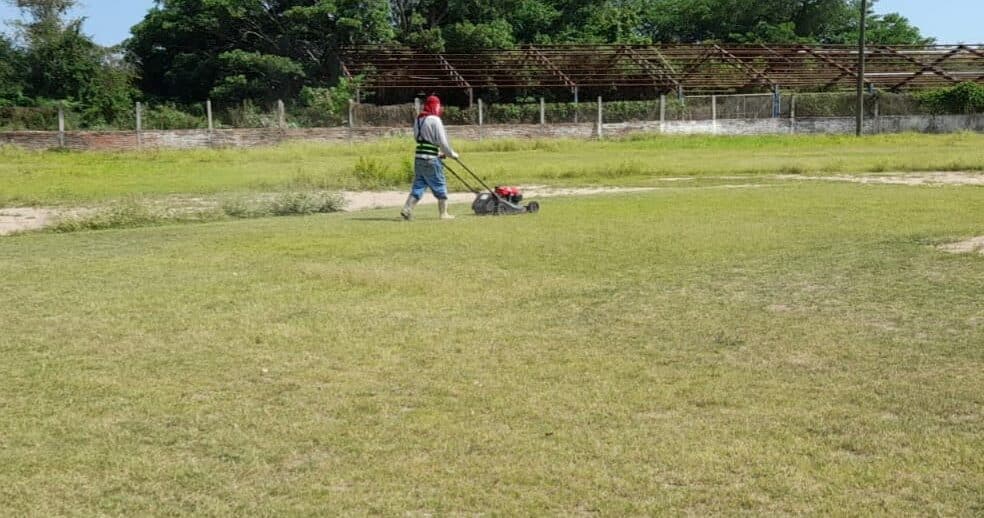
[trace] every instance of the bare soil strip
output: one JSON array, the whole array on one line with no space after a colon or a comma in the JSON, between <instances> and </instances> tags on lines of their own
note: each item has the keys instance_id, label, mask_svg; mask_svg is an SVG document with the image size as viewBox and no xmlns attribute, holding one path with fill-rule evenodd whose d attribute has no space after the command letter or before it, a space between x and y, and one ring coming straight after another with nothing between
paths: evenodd
<instances>
[{"instance_id":1,"label":"bare soil strip","mask_svg":"<svg viewBox=\"0 0 984 518\"><path fill-rule=\"evenodd\" d=\"M0 212L0 236L41 229L56 222L60 217L73 216L93 210L89 208L71 208L67 209L45 208L2 208ZM351 212L381 208L394 208L402 206L407 197L407 191L342 192L346 202L346 212ZM601 187L579 188L550 188L542 186L532 186L523 190L528 199L561 196L578 196L598 194L650 191L656 188L613 188ZM190 213L216 207L220 204L219 200L202 197L191 197L173 196L165 199L148 201L155 209L165 209L170 212L185 212ZM450 197L451 203L470 203L475 197L470 193L451 193ZM421 205L436 205L436 199L428 193L421 201ZM258 194L255 198L272 198L273 194Z\"/></svg>"},{"instance_id":2,"label":"bare soil strip","mask_svg":"<svg viewBox=\"0 0 984 518\"><path fill-rule=\"evenodd\" d=\"M39 229L44 227L50 223L55 217L55 211L49 209L33 208L4 208L0 210L0 236L18 232Z\"/></svg>"},{"instance_id":3,"label":"bare soil strip","mask_svg":"<svg viewBox=\"0 0 984 518\"><path fill-rule=\"evenodd\" d=\"M918 186L936 186L949 185L972 186L984 186L984 172L921 172L919 173L900 173L878 174L819 176L791 175L778 175L778 179L791 180L838 181L866 184L884 184Z\"/></svg>"},{"instance_id":4,"label":"bare soil strip","mask_svg":"<svg viewBox=\"0 0 984 518\"><path fill-rule=\"evenodd\" d=\"M947 185L970 186L984 186L984 172L924 172L920 173L903 173L823 176L777 175L776 179L785 180L839 181L866 184L885 184L919 186L938 186ZM0 208L0 236L21 232L41 229L67 215L78 214L81 209L27 208ZM382 191L378 192L344 192L348 212L373 209L399 207L406 201L407 191ZM531 199L561 196L582 196L602 194L641 192L664 189L660 187L619 188L608 187L557 188L537 185L524 187L526 198ZM189 198L177 197L166 201L168 205L174 204L190 211L207 207L217 206L219 202L208 198ZM470 193L452 193L450 199L452 203L470 203L475 197ZM761 187L763 184L712 185L705 188L744 188ZM667 182L679 182L696 181L696 177L663 178ZM435 204L436 200L428 194L420 203L425 205ZM704 179L748 179L743 177L700 177ZM980 249L980 245L968 244L972 249L958 253L974 252ZM973 239L967 243L979 243Z\"/></svg>"},{"instance_id":5,"label":"bare soil strip","mask_svg":"<svg viewBox=\"0 0 984 518\"><path fill-rule=\"evenodd\" d=\"M351 212L370 209L399 207L403 205L408 195L407 191L385 191L381 192L343 192L346 202L346 211ZM530 199L561 196L582 196L600 194L642 192L655 190L657 188L617 188L601 187L579 188L553 188L542 186L529 186L523 188L525 198ZM476 196L471 193L451 193L449 198L452 203L471 203ZM422 205L436 204L436 199L427 193L421 201Z\"/></svg>"},{"instance_id":6,"label":"bare soil strip","mask_svg":"<svg viewBox=\"0 0 984 518\"><path fill-rule=\"evenodd\" d=\"M984 256L984 236L979 236L959 242L937 246L938 250L949 253L960 254L966 254L977 253Z\"/></svg>"}]
</instances>

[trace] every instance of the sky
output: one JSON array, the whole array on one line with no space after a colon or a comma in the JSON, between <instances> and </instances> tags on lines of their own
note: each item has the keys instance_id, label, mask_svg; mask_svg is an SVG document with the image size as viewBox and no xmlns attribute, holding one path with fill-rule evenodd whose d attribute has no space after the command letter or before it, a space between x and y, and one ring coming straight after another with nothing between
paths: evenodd
<instances>
[{"instance_id":1,"label":"sky","mask_svg":"<svg viewBox=\"0 0 984 518\"><path fill-rule=\"evenodd\" d=\"M984 0L880 0L874 5L877 13L898 12L910 19L925 35L935 37L941 43L984 43ZM93 36L96 42L105 45L118 44L128 37L130 28L138 22L154 4L154 0L82 0L82 6L75 15L87 17L84 27L85 32ZM0 0L0 20L8 20L17 16L17 10L9 6L4 0ZM9 27L4 27L5 32L10 32Z\"/></svg>"}]
</instances>

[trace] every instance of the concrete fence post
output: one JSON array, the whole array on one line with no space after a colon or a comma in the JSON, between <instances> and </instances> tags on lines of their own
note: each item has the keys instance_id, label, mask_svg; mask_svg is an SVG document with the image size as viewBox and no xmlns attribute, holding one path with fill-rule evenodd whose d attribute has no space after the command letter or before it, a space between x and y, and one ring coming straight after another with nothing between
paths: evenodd
<instances>
[{"instance_id":1,"label":"concrete fence post","mask_svg":"<svg viewBox=\"0 0 984 518\"><path fill-rule=\"evenodd\" d=\"M420 98L415 97L414 100L414 118L415 120L418 114L419 116L419 114L421 110L421 102Z\"/></svg>"},{"instance_id":2,"label":"concrete fence post","mask_svg":"<svg viewBox=\"0 0 984 518\"><path fill-rule=\"evenodd\" d=\"M207 99L205 104L206 108L207 125L208 147L214 147L214 123L212 105L211 100Z\"/></svg>"},{"instance_id":3,"label":"concrete fence post","mask_svg":"<svg viewBox=\"0 0 984 518\"><path fill-rule=\"evenodd\" d=\"M775 85L773 92L773 118L781 118L781 95L779 85Z\"/></svg>"},{"instance_id":4,"label":"concrete fence post","mask_svg":"<svg viewBox=\"0 0 984 518\"><path fill-rule=\"evenodd\" d=\"M540 99L540 125L545 125L546 122L545 117L545 100L542 96Z\"/></svg>"},{"instance_id":5,"label":"concrete fence post","mask_svg":"<svg viewBox=\"0 0 984 518\"><path fill-rule=\"evenodd\" d=\"M286 130L286 122L285 105L282 100L277 100L277 106L278 128L282 130Z\"/></svg>"},{"instance_id":6,"label":"concrete fence post","mask_svg":"<svg viewBox=\"0 0 984 518\"><path fill-rule=\"evenodd\" d=\"M356 103L354 99L349 99L348 120L349 124L349 128L355 128L355 105Z\"/></svg>"},{"instance_id":7,"label":"concrete fence post","mask_svg":"<svg viewBox=\"0 0 984 518\"><path fill-rule=\"evenodd\" d=\"M483 137L484 113L484 102L480 97L478 100L478 137L480 141Z\"/></svg>"},{"instance_id":8,"label":"concrete fence post","mask_svg":"<svg viewBox=\"0 0 984 518\"><path fill-rule=\"evenodd\" d=\"M579 122L579 115L578 111L579 103L579 90L577 86L573 86L573 91L574 116L574 122L575 124Z\"/></svg>"},{"instance_id":9,"label":"concrete fence post","mask_svg":"<svg viewBox=\"0 0 984 518\"><path fill-rule=\"evenodd\" d=\"M718 120L717 107L717 95L711 95L711 106L712 128L712 133L718 133L718 125L717 118Z\"/></svg>"},{"instance_id":10,"label":"concrete fence post","mask_svg":"<svg viewBox=\"0 0 984 518\"><path fill-rule=\"evenodd\" d=\"M659 113L660 131L661 133L665 131L666 113L666 95L661 93L659 103Z\"/></svg>"},{"instance_id":11,"label":"concrete fence post","mask_svg":"<svg viewBox=\"0 0 984 518\"><path fill-rule=\"evenodd\" d=\"M794 93L790 98L790 132L794 134L796 133L796 96Z\"/></svg>"},{"instance_id":12,"label":"concrete fence post","mask_svg":"<svg viewBox=\"0 0 984 518\"><path fill-rule=\"evenodd\" d=\"M137 145L138 149L142 149L143 145L142 130L142 102L137 102L135 107L136 123L136 131Z\"/></svg>"},{"instance_id":13,"label":"concrete fence post","mask_svg":"<svg viewBox=\"0 0 984 518\"><path fill-rule=\"evenodd\" d=\"M881 133L880 114L880 98L877 96L875 96L873 102L874 129L875 134Z\"/></svg>"},{"instance_id":14,"label":"concrete fence post","mask_svg":"<svg viewBox=\"0 0 984 518\"><path fill-rule=\"evenodd\" d=\"M603 138L603 101L602 96L599 96L597 100L597 107L598 111L597 116L597 136L599 140Z\"/></svg>"},{"instance_id":15,"label":"concrete fence post","mask_svg":"<svg viewBox=\"0 0 984 518\"><path fill-rule=\"evenodd\" d=\"M59 102L58 109L58 143L60 148L65 148L65 120L64 109L63 105Z\"/></svg>"}]
</instances>

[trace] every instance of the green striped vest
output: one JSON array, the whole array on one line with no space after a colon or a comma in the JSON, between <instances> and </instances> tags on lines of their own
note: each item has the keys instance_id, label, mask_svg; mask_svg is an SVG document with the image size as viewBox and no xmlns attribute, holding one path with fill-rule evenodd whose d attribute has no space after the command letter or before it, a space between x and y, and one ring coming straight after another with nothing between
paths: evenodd
<instances>
[{"instance_id":1,"label":"green striped vest","mask_svg":"<svg viewBox=\"0 0 984 518\"><path fill-rule=\"evenodd\" d=\"M440 155L440 151L439 147L425 140L421 136L423 123L426 118L418 118L416 123L417 127L417 135L416 139L417 145L415 154L438 157Z\"/></svg>"}]
</instances>

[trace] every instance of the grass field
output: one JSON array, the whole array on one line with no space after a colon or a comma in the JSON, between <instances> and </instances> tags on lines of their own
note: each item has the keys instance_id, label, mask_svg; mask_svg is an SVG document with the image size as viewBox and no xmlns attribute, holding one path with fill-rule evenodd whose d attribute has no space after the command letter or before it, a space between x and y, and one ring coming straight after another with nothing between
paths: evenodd
<instances>
[{"instance_id":1,"label":"grass field","mask_svg":"<svg viewBox=\"0 0 984 518\"><path fill-rule=\"evenodd\" d=\"M941 254L934 245L984 234L984 188L968 186L924 187L793 182L758 185L737 188L685 186L642 193L548 200L537 216L440 222L427 210L413 224L393 221L393 210L0 238L3 304L0 331L0 515L430 515L724 514L977 515L984 514L984 256ZM915 157L911 143L938 150L927 168L982 163L980 136L880 137L842 151L777 140L722 141L699 139L592 144L542 143L549 150L490 151L492 143L464 145L487 170L529 162L525 156L549 156L523 179L544 179L552 168L588 171L608 160L639 160L640 172L615 180L643 186L664 167L655 157L678 161L690 174L736 173L850 161L848 171ZM29 155L6 150L1 168L6 200L72 203L137 195L282 187L281 177L231 152L162 153L145 157L139 173L137 155ZM306 147L245 152L291 171L334 163L326 151ZM66 189L46 191L39 177L11 173L36 167ZM559 176L553 182L606 183L615 177ZM338 178L365 148L337 159Z\"/></svg>"},{"instance_id":2,"label":"grass field","mask_svg":"<svg viewBox=\"0 0 984 518\"><path fill-rule=\"evenodd\" d=\"M846 136L644 137L616 141L592 142L565 140L461 142L458 148L471 166L485 176L502 181L559 185L593 184L647 186L664 177L775 174L815 174L906 171L984 171L984 134L950 135L881 135L860 140ZM26 205L83 205L124 198L187 194L194 195L239 192L272 192L301 189L356 189L405 186L410 148L405 141L392 140L374 144L340 145L300 144L274 148L152 152L142 153L39 153L0 148L0 207Z\"/></svg>"}]
</instances>

